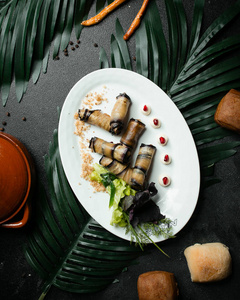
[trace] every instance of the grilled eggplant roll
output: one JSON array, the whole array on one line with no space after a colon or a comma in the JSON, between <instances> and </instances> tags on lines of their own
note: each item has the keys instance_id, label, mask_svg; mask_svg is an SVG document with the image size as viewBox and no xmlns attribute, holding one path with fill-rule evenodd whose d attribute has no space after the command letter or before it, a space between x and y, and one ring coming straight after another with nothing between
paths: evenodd
<instances>
[{"instance_id":1,"label":"grilled eggplant roll","mask_svg":"<svg viewBox=\"0 0 240 300\"><path fill-rule=\"evenodd\" d=\"M122 179L128 184L130 185L131 184L131 180L133 169L128 165L124 165L117 161L112 159L105 156L104 156L100 159L99 163L104 167L110 172L114 174L118 177Z\"/></svg>"},{"instance_id":2,"label":"grilled eggplant roll","mask_svg":"<svg viewBox=\"0 0 240 300\"><path fill-rule=\"evenodd\" d=\"M152 145L146 145L142 143L140 147L139 151L133 171L130 185L137 190L141 190L145 187L147 174L150 168L156 149L156 147Z\"/></svg>"},{"instance_id":3,"label":"grilled eggplant roll","mask_svg":"<svg viewBox=\"0 0 240 300\"><path fill-rule=\"evenodd\" d=\"M131 103L130 97L125 93L123 93L116 97L117 100L112 110L111 115L110 125L111 129L110 128L111 133L115 135L119 135L121 132L123 128L124 124L128 111L129 107Z\"/></svg>"},{"instance_id":4,"label":"grilled eggplant roll","mask_svg":"<svg viewBox=\"0 0 240 300\"><path fill-rule=\"evenodd\" d=\"M97 126L107 131L110 131L110 117L108 114L100 112L102 111L100 110L91 110L83 108L78 110L78 115L81 121L87 122L89 124Z\"/></svg>"},{"instance_id":5,"label":"grilled eggplant roll","mask_svg":"<svg viewBox=\"0 0 240 300\"><path fill-rule=\"evenodd\" d=\"M134 148L137 143L140 136L145 128L145 124L140 121L136 119L131 118L128 124L127 128L122 137L120 141L123 144L132 149Z\"/></svg>"},{"instance_id":6,"label":"grilled eggplant roll","mask_svg":"<svg viewBox=\"0 0 240 300\"><path fill-rule=\"evenodd\" d=\"M89 146L92 150L92 151L100 154L109 158L111 158L118 161L122 163L128 163L131 155L131 152L129 148L124 145L119 143L115 144L111 142L108 142L102 139L97 137L93 137L90 141Z\"/></svg>"}]
</instances>

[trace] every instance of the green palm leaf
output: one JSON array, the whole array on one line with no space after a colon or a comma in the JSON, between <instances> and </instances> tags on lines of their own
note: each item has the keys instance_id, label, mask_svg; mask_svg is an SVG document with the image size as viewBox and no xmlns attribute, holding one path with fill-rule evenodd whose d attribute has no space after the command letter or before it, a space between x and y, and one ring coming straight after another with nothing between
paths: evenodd
<instances>
[{"instance_id":1,"label":"green palm leaf","mask_svg":"<svg viewBox=\"0 0 240 300\"><path fill-rule=\"evenodd\" d=\"M6 4L10 1L1 0L0 3L0 9L5 6L6 6Z\"/></svg>"},{"instance_id":2,"label":"green palm leaf","mask_svg":"<svg viewBox=\"0 0 240 300\"><path fill-rule=\"evenodd\" d=\"M146 14L145 19L146 25L149 30L147 31L148 37L149 48L150 53L149 58L150 68L152 76L149 78L153 81L158 85L162 87L163 91L167 89L167 84L169 71L169 67L167 45L164 35L160 16L157 7L152 3L153 8L151 14ZM158 24L158 26L155 25Z\"/></svg>"},{"instance_id":3,"label":"green palm leaf","mask_svg":"<svg viewBox=\"0 0 240 300\"><path fill-rule=\"evenodd\" d=\"M61 163L58 146L58 135L56 130L54 133L54 141L50 145L49 154L45 156L45 164L50 194L51 204L48 200L42 187L40 197L37 203L34 226L28 238L29 242L26 252L26 257L29 262L44 280L43 291L42 297L44 297L49 289L53 285L70 292L87 293L97 291L104 288L114 280L116 275L120 272L142 253L140 249L106 231L92 219L82 207L74 196L66 178Z\"/></svg>"},{"instance_id":4,"label":"green palm leaf","mask_svg":"<svg viewBox=\"0 0 240 300\"><path fill-rule=\"evenodd\" d=\"M147 77L148 77L149 72L148 61L148 45L147 32L145 24L138 29L138 33L136 36L136 68L137 72Z\"/></svg>"},{"instance_id":5,"label":"green palm leaf","mask_svg":"<svg viewBox=\"0 0 240 300\"><path fill-rule=\"evenodd\" d=\"M109 66L109 64L106 52L104 49L105 48L101 48L99 54L99 59L100 63L99 67L102 68L108 68Z\"/></svg>"},{"instance_id":6,"label":"green palm leaf","mask_svg":"<svg viewBox=\"0 0 240 300\"><path fill-rule=\"evenodd\" d=\"M188 54L192 54L192 50L195 48L199 40L202 23L203 11L205 0L196 0L194 4L194 10L192 24L191 32L191 36L189 41L188 50Z\"/></svg>"},{"instance_id":7,"label":"green palm leaf","mask_svg":"<svg viewBox=\"0 0 240 300\"><path fill-rule=\"evenodd\" d=\"M179 38L181 34L180 30L178 30L182 28L178 25L178 21L182 15L183 14L178 14L175 4L173 0L167 1L169 0L166 0L165 3L168 18L169 38L169 69L169 82L171 82L174 80L177 73L177 69L179 56L181 53L181 39Z\"/></svg>"},{"instance_id":8,"label":"green palm leaf","mask_svg":"<svg viewBox=\"0 0 240 300\"><path fill-rule=\"evenodd\" d=\"M13 0L11 1L0 1L0 23L1 27L0 32L0 85L2 102L5 107L7 102L13 77L16 83L16 92L17 100L21 101L23 95L26 91L31 74L34 83L36 83L42 71L46 73L51 43L54 42L53 59L57 56L59 52L64 50L68 44L74 26L77 40L81 33L82 27L81 22L88 14L92 4L93 0L83 0L79 1L73 0L60 0L54 1L50 0L28 1ZM18 51L14 51L17 47Z\"/></svg>"}]
</instances>

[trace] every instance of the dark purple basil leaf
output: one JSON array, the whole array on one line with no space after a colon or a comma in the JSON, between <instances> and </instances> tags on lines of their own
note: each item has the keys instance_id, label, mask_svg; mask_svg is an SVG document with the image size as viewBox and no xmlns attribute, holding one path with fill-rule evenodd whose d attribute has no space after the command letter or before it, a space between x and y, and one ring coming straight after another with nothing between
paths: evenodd
<instances>
[{"instance_id":1,"label":"dark purple basil leaf","mask_svg":"<svg viewBox=\"0 0 240 300\"><path fill-rule=\"evenodd\" d=\"M140 223L152 222L156 222L164 218L165 218L160 212L159 208L151 198L151 197L155 196L158 192L158 191L155 186L155 183L151 182L148 187L149 188L141 192L137 192L135 196L126 196L123 201L122 206L122 207L125 211L129 211L129 220L132 226L135 227Z\"/></svg>"},{"instance_id":2,"label":"dark purple basil leaf","mask_svg":"<svg viewBox=\"0 0 240 300\"><path fill-rule=\"evenodd\" d=\"M159 220L166 218L160 212L160 210L158 206L153 200L150 200L141 207L141 208L129 211L131 212L131 220L130 217L130 213L129 215L129 219L132 226L135 227L140 223L154 222L161 221Z\"/></svg>"},{"instance_id":3,"label":"dark purple basil leaf","mask_svg":"<svg viewBox=\"0 0 240 300\"><path fill-rule=\"evenodd\" d=\"M137 216L133 216L135 217L130 221L132 222L130 222L133 227L136 227L140 222Z\"/></svg>"},{"instance_id":4,"label":"dark purple basil leaf","mask_svg":"<svg viewBox=\"0 0 240 300\"><path fill-rule=\"evenodd\" d=\"M137 209L138 208L142 206L147 202L150 200L150 195L148 190L144 191L136 193L135 197L133 203L134 201L134 205Z\"/></svg>"},{"instance_id":5,"label":"dark purple basil leaf","mask_svg":"<svg viewBox=\"0 0 240 300\"><path fill-rule=\"evenodd\" d=\"M148 187L149 192L151 197L155 196L158 192L157 188L155 187L155 183L153 182L151 182Z\"/></svg>"},{"instance_id":6,"label":"dark purple basil leaf","mask_svg":"<svg viewBox=\"0 0 240 300\"><path fill-rule=\"evenodd\" d=\"M136 193L134 200L134 205L135 203L136 207L140 207L150 200L150 196L151 197L155 196L158 192L158 191L155 186L155 183L153 182L151 182L148 187L149 188L141 192Z\"/></svg>"},{"instance_id":7,"label":"dark purple basil leaf","mask_svg":"<svg viewBox=\"0 0 240 300\"><path fill-rule=\"evenodd\" d=\"M134 211L132 208L129 212L129 218L130 224L133 219L134 217Z\"/></svg>"},{"instance_id":8,"label":"dark purple basil leaf","mask_svg":"<svg viewBox=\"0 0 240 300\"><path fill-rule=\"evenodd\" d=\"M132 195L128 195L130 196L125 196L122 202L122 208L125 212L126 211L133 205L134 196Z\"/></svg>"}]
</instances>

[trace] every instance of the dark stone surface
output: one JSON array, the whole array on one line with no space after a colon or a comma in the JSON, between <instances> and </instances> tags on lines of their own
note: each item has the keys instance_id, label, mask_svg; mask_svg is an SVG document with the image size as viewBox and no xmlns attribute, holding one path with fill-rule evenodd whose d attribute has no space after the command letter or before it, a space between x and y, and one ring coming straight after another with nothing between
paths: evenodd
<instances>
[{"instance_id":1,"label":"dark stone surface","mask_svg":"<svg viewBox=\"0 0 240 300\"><path fill-rule=\"evenodd\" d=\"M239 299L240 289L238 269L240 269L240 227L239 223L240 209L240 150L236 155L217 164L215 170L215 176L220 178L222 182L205 190L190 221L177 236L175 239L160 243L163 250L169 254L170 258L166 257L153 247L148 254L141 257L138 264L129 267L127 271L117 276L119 282L111 285L104 290L95 294L83 295L65 292L52 286L46 297L47 300L60 299L86 299L90 300L101 299L137 299L137 278L142 273L154 270L165 270L175 274L180 290L180 295L179 299L192 300ZM130 0L97 26L84 29L81 36L81 42L75 51L70 50L67 58L60 52L60 60L54 61L50 59L47 74L42 73L36 85L29 82L28 90L20 104L16 100L14 88L12 88L10 97L6 107L0 107L0 121L6 121L5 132L14 135L26 146L33 158L35 163L39 180L46 184L43 157L47 152L49 143L53 137L53 131L58 125L57 107L61 108L68 93L74 84L85 75L99 68L98 56L100 47L104 47L109 55L110 43L110 34L115 32L115 20L117 16L126 31L140 6L142 1ZM26 245L26 233L31 227L31 223L28 227L17 230L0 229L0 299L5 300L26 300L38 299L41 294L42 279L31 268L25 258L23 249ZM221 282L208 284L197 284L191 282L185 258L183 252L186 247L195 243L218 242L224 243L229 247L233 261L233 273L229 278ZM205 28L231 4L236 1L211 0L206 2L204 21ZM234 32L239 32L239 20L234 25L229 27L224 35L228 35ZM187 15L191 17L193 1L184 1L186 7ZM135 54L134 36L128 43L132 58ZM162 14L163 6L162 1L157 1ZM239 140L239 136L235 135L227 140ZM167 28L166 19L163 15L164 28ZM73 33L72 38L75 44L76 39ZM10 112L10 117L6 117L6 112ZM93 44L98 43L98 48ZM26 116L26 121L21 120Z\"/></svg>"}]
</instances>

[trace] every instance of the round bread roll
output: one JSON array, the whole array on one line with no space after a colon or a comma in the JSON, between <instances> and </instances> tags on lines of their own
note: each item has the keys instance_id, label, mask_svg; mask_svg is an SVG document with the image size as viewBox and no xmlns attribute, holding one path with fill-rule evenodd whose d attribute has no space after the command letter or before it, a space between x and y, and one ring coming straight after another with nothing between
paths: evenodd
<instances>
[{"instance_id":1,"label":"round bread roll","mask_svg":"<svg viewBox=\"0 0 240 300\"><path fill-rule=\"evenodd\" d=\"M221 243L215 242L217 243L196 244L189 247L185 249L184 254L186 258L192 281L195 282L207 282L218 281L223 279L227 277L231 274L231 268L232 262L228 247Z\"/></svg>"},{"instance_id":2,"label":"round bread roll","mask_svg":"<svg viewBox=\"0 0 240 300\"><path fill-rule=\"evenodd\" d=\"M138 294L139 300L174 300L178 298L179 291L178 290L177 284L173 273L171 273L163 271L150 271L152 272L148 272L141 274L138 278L137 284Z\"/></svg>"}]
</instances>

